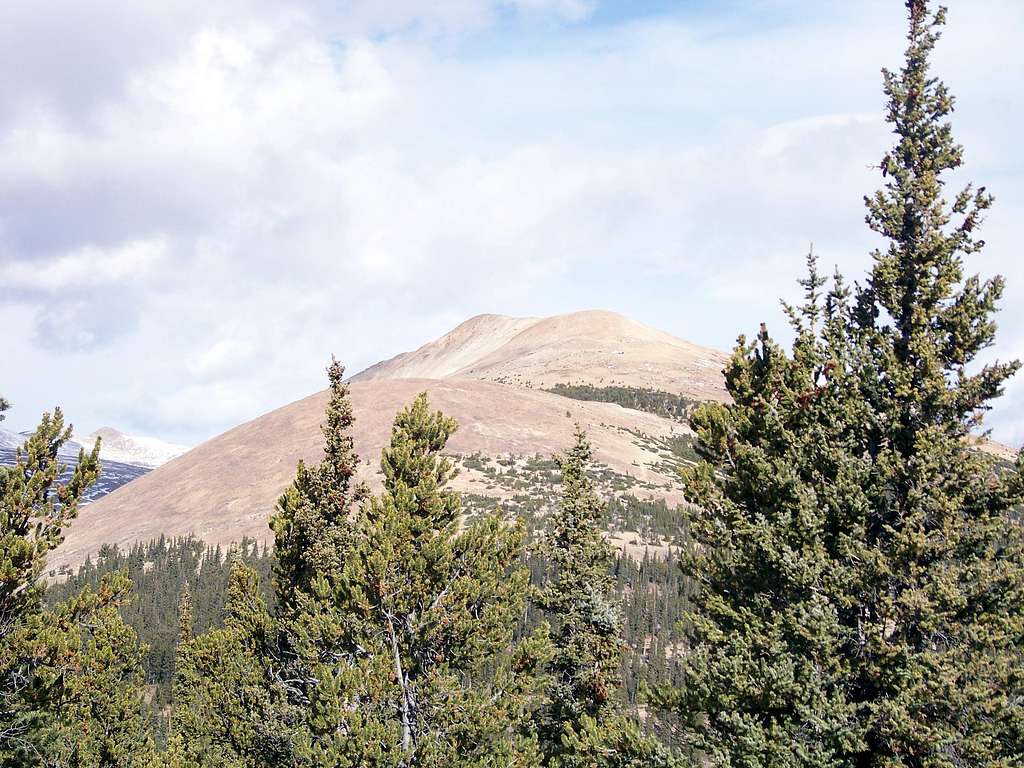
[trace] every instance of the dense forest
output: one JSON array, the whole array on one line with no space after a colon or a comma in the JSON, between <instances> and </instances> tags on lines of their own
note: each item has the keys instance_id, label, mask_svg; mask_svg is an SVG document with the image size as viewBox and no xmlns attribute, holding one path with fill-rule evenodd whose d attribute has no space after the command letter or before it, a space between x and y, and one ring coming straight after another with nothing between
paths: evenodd
<instances>
[{"instance_id":1,"label":"dense forest","mask_svg":"<svg viewBox=\"0 0 1024 768\"><path fill-rule=\"evenodd\" d=\"M948 175L964 163L948 122L954 100L929 63L947 14L924 0L907 0L908 40L903 67L882 73L894 145L880 160L881 189L866 199L868 225L881 241L863 280L826 279L809 253L802 304L785 308L794 341L787 350L763 326L753 339L741 336L724 371L729 402L700 404L685 413L696 439L677 465L691 508L611 506L598 489L590 444L583 430L549 462L557 498L534 530L522 516L482 508L467 516L445 450L457 425L421 394L395 415L376 492L357 481L352 407L342 365L331 362L322 461L299 465L269 520L273 549L245 541L226 553L187 538L101 551L71 581L46 588L47 555L60 545L99 469L99 443L65 475L58 451L73 435L60 410L45 415L10 467L0 468L0 764L6 767L149 766L468 768L667 768L671 766L738 768L1008 768L1024 764L1024 529L1014 511L1024 503L1024 453L1008 471L973 440L988 409L1020 362L981 363L978 355L994 344L1003 279L973 276L966 264L985 244L977 235L993 197L969 184L945 200ZM618 559L606 534L609 523L635 512L676 533L671 557ZM634 397L632 407L675 408Z\"/></svg>"},{"instance_id":2,"label":"dense forest","mask_svg":"<svg viewBox=\"0 0 1024 768\"><path fill-rule=\"evenodd\" d=\"M575 384L557 384L546 391L576 400L614 403L623 407L646 412L684 422L700 403L694 399L651 388L619 385L597 386L580 383Z\"/></svg>"},{"instance_id":3,"label":"dense forest","mask_svg":"<svg viewBox=\"0 0 1024 768\"><path fill-rule=\"evenodd\" d=\"M104 579L118 573L126 573L135 588L132 598L120 606L120 615L145 649L142 662L147 689L145 698L148 718L158 744L166 741L167 721L172 700L171 687L174 676L174 662L179 638L179 606L186 590L192 595L192 613L194 630L201 633L222 626L231 561L237 557L258 575L265 599L272 600L270 581L273 554L267 549L245 539L225 553L220 547L209 547L191 537L138 542L125 552L114 546L102 546L94 561L91 555L73 577L50 585L45 594L46 604L52 608L72 598L86 588L97 591Z\"/></svg>"},{"instance_id":4,"label":"dense forest","mask_svg":"<svg viewBox=\"0 0 1024 768\"><path fill-rule=\"evenodd\" d=\"M139 542L124 552L114 545L101 548L94 562L90 556L73 577L48 587L45 602L53 608L87 588L97 590L106 576L125 571L134 586L135 597L119 609L122 617L146 649L143 657L147 713L157 743L165 743L171 706L175 656L179 638L179 606L186 591L190 594L193 629L200 634L224 624L226 595L232 561L237 558L257 575L263 600L273 609L275 599L271 579L274 565L272 550L245 539L227 550L210 547L191 537ZM626 646L619 665L622 679L621 702L636 714L642 705L642 689L672 682L672 650L682 637L677 618L686 611L691 582L681 571L673 550L636 559L618 553L608 569L614 578L613 598L620 603L623 618L622 637ZM523 555L534 586L539 588L550 565L539 551ZM526 609L514 635L519 639L534 631L545 618L543 611Z\"/></svg>"}]
</instances>

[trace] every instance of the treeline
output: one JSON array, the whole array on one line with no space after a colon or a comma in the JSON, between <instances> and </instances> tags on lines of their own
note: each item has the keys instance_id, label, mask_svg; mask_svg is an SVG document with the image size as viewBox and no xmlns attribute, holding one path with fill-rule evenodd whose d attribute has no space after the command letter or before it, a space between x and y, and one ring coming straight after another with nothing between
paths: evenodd
<instances>
[{"instance_id":1,"label":"treeline","mask_svg":"<svg viewBox=\"0 0 1024 768\"><path fill-rule=\"evenodd\" d=\"M545 390L574 400L614 403L626 408L643 411L675 420L685 422L696 407L700 404L698 400L651 388L618 385L598 386L580 383L576 384L567 384L559 383Z\"/></svg>"},{"instance_id":2,"label":"treeline","mask_svg":"<svg viewBox=\"0 0 1024 768\"><path fill-rule=\"evenodd\" d=\"M177 646L180 638L179 605L186 591L192 595L193 626L199 634L223 625L231 562L237 558L259 576L264 598L272 599L270 576L273 562L272 553L266 546L247 539L225 551L220 546L210 547L191 537L161 538L133 545L124 551L114 545L103 545L93 562L91 555L71 578L50 585L45 592L45 604L53 609L85 590L97 591L105 580L124 573L133 585L133 596L119 606L120 617L137 636L143 650L142 663L145 686L146 718L153 741L159 745L165 744L173 700L171 687L174 677Z\"/></svg>"},{"instance_id":3,"label":"treeline","mask_svg":"<svg viewBox=\"0 0 1024 768\"><path fill-rule=\"evenodd\" d=\"M104 579L125 572L134 586L134 598L119 607L121 617L136 634L145 651L142 660L146 690L147 717L155 744L165 745L173 701L172 690L180 626L179 607L184 593L190 596L193 632L201 634L224 625L227 590L233 560L240 560L257 575L262 597L273 613L275 597L272 587L273 551L248 539L226 549L211 547L191 537L161 538L135 544L125 551L112 544L101 547L94 562L90 556L71 579L48 586L44 602L53 608L87 589L97 590ZM636 559L618 553L608 567L613 579L612 597L621 606L622 622L620 636L624 644L619 673L622 679L619 702L635 714L643 704L642 691L673 681L674 650L683 639L677 617L684 614L693 583L682 572L673 550L660 549ZM551 566L541 551L531 550L524 555L533 586L540 589ZM519 641L538 628L546 618L542 610L528 605L512 637Z\"/></svg>"},{"instance_id":4,"label":"treeline","mask_svg":"<svg viewBox=\"0 0 1024 768\"><path fill-rule=\"evenodd\" d=\"M125 551L114 545L102 545L94 560L90 555L73 577L49 585L45 594L46 605L53 608L87 588L95 590L112 574L124 572L134 585L135 596L130 603L120 606L120 614L147 648L144 658L145 679L149 683L169 684L173 678L175 649L179 636L179 605L182 594L187 590L192 594L193 627L200 633L222 625L231 560L239 559L259 576L267 599L272 599L270 580L273 558L268 547L247 539L225 550L219 546L211 547L192 537L167 538L163 536L145 543L138 542Z\"/></svg>"},{"instance_id":5,"label":"treeline","mask_svg":"<svg viewBox=\"0 0 1024 768\"><path fill-rule=\"evenodd\" d=\"M662 498L646 499L629 494L610 497L607 502L609 526L610 530L624 533L631 538L633 533L638 544L659 544L667 542L679 547L689 546L688 527L688 516L684 510L667 504Z\"/></svg>"}]
</instances>

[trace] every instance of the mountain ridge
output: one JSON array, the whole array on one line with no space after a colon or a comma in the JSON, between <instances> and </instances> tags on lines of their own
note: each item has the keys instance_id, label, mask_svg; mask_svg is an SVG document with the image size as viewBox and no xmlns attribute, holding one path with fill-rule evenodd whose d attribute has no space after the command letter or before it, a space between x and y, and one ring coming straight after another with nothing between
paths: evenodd
<instances>
[{"instance_id":1,"label":"mountain ridge","mask_svg":"<svg viewBox=\"0 0 1024 768\"><path fill-rule=\"evenodd\" d=\"M502 504L510 511L530 509L532 514L548 503L554 477L549 457L570 447L576 423L589 431L602 492L677 504L684 502L677 472L680 448L689 437L689 428L678 420L610 403L577 400L544 390L557 383L645 387L698 399L725 399L721 375L724 353L703 348L608 311L589 311L545 318L519 318L500 315L476 315L433 341L361 371L349 380L356 419L353 435L361 459L360 478L379 488L378 459L389 438L394 415L421 391L428 391L432 406L455 418L460 425L447 449L460 471L453 484L474 510ZM323 448L320 430L328 393L322 391L276 409L217 436L92 504L51 559L51 566L74 565L105 542L125 545L157 536L192 533L213 544L228 544L245 536L269 541L267 520L281 492L293 478L297 461L319 461Z\"/></svg>"},{"instance_id":2,"label":"mountain ridge","mask_svg":"<svg viewBox=\"0 0 1024 768\"><path fill-rule=\"evenodd\" d=\"M588 311L544 318L518 318L499 315L476 315L435 340L363 370L348 380L356 419L352 437L362 461L358 476L376 489L381 484L377 468L381 449L388 443L394 415L421 391L428 391L432 406L455 418L459 426L446 451L460 470L452 486L463 493L471 511L502 504L508 511L535 514L551 503L554 477L550 456L571 447L576 423L586 428L593 446L599 489L607 498L625 496L677 505L684 502L677 469L692 458L692 433L686 424L670 416L592 400L578 400L549 390L555 384L584 385L600 392L647 390L648 394L694 400L727 400L722 373L728 355L690 343L611 312ZM282 406L222 433L88 505L50 561L53 568L76 564L105 543L127 544L164 535L194 534L212 544L228 545L244 536L270 542L267 520L278 498L294 476L297 461L316 462L323 456L321 426L328 395L325 390ZM625 529L612 532L612 539L626 550L635 536ZM980 440L979 447L1005 459L1006 447ZM434 378L413 377L425 371Z\"/></svg>"},{"instance_id":3,"label":"mountain ridge","mask_svg":"<svg viewBox=\"0 0 1024 768\"><path fill-rule=\"evenodd\" d=\"M77 442L88 446L92 445L97 438L101 438L101 460L114 461L153 469L190 450L189 446L171 443L155 437L129 435L111 427L102 427L81 438L72 438Z\"/></svg>"},{"instance_id":4,"label":"mountain ridge","mask_svg":"<svg viewBox=\"0 0 1024 768\"><path fill-rule=\"evenodd\" d=\"M352 381L380 378L444 378L455 373L463 364L450 361L437 365L434 370L429 370L431 358L453 347L458 347L461 355L472 354L473 348L467 349L460 342L467 337L477 337L486 336L490 342L488 351L491 351L539 319L530 317L522 318L496 314L480 314L470 318L435 340L425 343L415 350L404 352L370 366L351 377ZM400 369L406 375L396 376L394 372Z\"/></svg>"},{"instance_id":5,"label":"mountain ridge","mask_svg":"<svg viewBox=\"0 0 1024 768\"><path fill-rule=\"evenodd\" d=\"M404 378L472 378L532 388L548 388L555 384L578 383L635 386L656 389L697 399L727 400L721 373L728 355L690 342L608 310L587 310L541 318L520 318L501 315L477 315L437 339L368 368L353 376L352 381ZM481 331L487 334L485 344L479 341Z\"/></svg>"}]
</instances>

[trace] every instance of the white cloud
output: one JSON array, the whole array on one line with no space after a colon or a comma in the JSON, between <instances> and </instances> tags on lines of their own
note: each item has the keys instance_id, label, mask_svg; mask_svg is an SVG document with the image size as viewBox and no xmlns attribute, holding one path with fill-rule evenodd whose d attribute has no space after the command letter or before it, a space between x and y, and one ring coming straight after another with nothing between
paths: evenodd
<instances>
[{"instance_id":1,"label":"white cloud","mask_svg":"<svg viewBox=\"0 0 1024 768\"><path fill-rule=\"evenodd\" d=\"M168 252L168 242L161 237L152 240L132 242L107 250L91 245L87 245L39 264L26 261L11 261L0 266L0 281L6 289L16 292L20 290L47 293L53 293L94 288L109 283L141 279L158 265Z\"/></svg>"},{"instance_id":2,"label":"white cloud","mask_svg":"<svg viewBox=\"0 0 1024 768\"><path fill-rule=\"evenodd\" d=\"M135 4L106 2L104 25L67 3L34 17L21 2L0 10L0 84L8 95L0 112L0 313L34 331L14 334L4 354L25 378L0 382L27 425L42 407L61 400L87 427L102 424L192 442L322 387L322 368L333 351L356 369L443 332L459 318L481 311L535 314L606 305L700 342L723 346L764 319L780 324L775 296L793 294L807 244L814 240L825 264L839 263L851 278L865 269L870 244L859 197L877 184L873 165L889 140L881 120L877 68L897 62L903 42L899 9L886 2L865 2L855 15L819 4L762 3L774 23L761 25L722 12L697 21L682 15L587 28L595 4L578 0L457 0L451 3L392 2L307 3L302 8L263 0L242 4L182 3L167 17ZM940 70L963 96L956 124L968 143L970 172L1001 197L986 229L992 247L979 269L1010 271L1005 350L1023 355L1022 271L1011 256L1015 218L1024 209L1019 172L1003 160L1019 105L994 105L1002 87L1014 91L1010 70L976 63L989 48L984 30L1022 28L1020 8L991 0L980 17L955 4ZM499 54L486 49L510 13L517 21ZM29 70L20 80L1 66L19 61ZM87 369L70 391L63 371ZM999 436L1018 434L1005 418ZM32 52L51 49L56 63ZM88 61L86 77L73 66Z\"/></svg>"},{"instance_id":3,"label":"white cloud","mask_svg":"<svg viewBox=\"0 0 1024 768\"><path fill-rule=\"evenodd\" d=\"M248 419L262 405L254 393L242 380L226 380L203 384L194 384L139 402L142 410L134 416L156 424L168 424L188 422L203 424L218 423L225 420L234 425ZM126 412L130 413L132 403L125 403Z\"/></svg>"},{"instance_id":4,"label":"white cloud","mask_svg":"<svg viewBox=\"0 0 1024 768\"><path fill-rule=\"evenodd\" d=\"M572 21L579 21L585 19L594 11L596 3L591 0L510 0L510 5L520 11L532 14L551 14Z\"/></svg>"},{"instance_id":5,"label":"white cloud","mask_svg":"<svg viewBox=\"0 0 1024 768\"><path fill-rule=\"evenodd\" d=\"M217 341L207 348L187 361L186 366L190 374L196 378L203 379L220 374L228 373L252 359L257 353L256 345L251 340L241 340L233 338L224 338Z\"/></svg>"}]
</instances>

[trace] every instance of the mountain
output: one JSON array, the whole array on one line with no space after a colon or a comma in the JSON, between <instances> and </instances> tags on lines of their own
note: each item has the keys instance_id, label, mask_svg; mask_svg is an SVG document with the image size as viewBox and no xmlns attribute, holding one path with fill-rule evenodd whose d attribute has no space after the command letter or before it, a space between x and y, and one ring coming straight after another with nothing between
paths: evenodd
<instances>
[{"instance_id":1,"label":"mountain","mask_svg":"<svg viewBox=\"0 0 1024 768\"><path fill-rule=\"evenodd\" d=\"M388 441L395 412L426 389L433 405L455 418L460 425L447 450L461 470L455 481L471 514L501 503L510 512L541 516L558 491L557 474L549 457L570 447L576 422L587 428L595 450L598 483L604 492L638 508L636 499L683 503L676 469L691 456L689 429L678 419L606 402L574 399L545 390L559 384L589 385L600 399L616 387L643 388L665 398L724 399L721 372L726 356L609 312L590 311L545 318L517 318L482 314L418 349L373 366L351 378L351 392L356 415L355 444L364 462L360 475L374 487L379 487L377 468L381 449ZM228 544L245 536L269 540L267 520L279 495L293 478L298 460L315 461L322 455L321 423L328 394L320 392L245 423L196 447L91 505L70 531L65 544L50 558L53 566L78 563L104 543L126 544L159 536L192 533L212 544ZM620 531L637 531L636 523L620 522ZM628 547L636 537L623 532L622 545Z\"/></svg>"},{"instance_id":2,"label":"mountain","mask_svg":"<svg viewBox=\"0 0 1024 768\"><path fill-rule=\"evenodd\" d=\"M517 318L498 315L480 315L469 320L435 341L376 365L353 377L353 381L413 378L449 379L464 378L493 381L519 387L546 389L556 384L581 383L604 386L619 385L656 389L701 400L726 398L721 373L728 356L719 351L699 346L612 312L593 310L544 318Z\"/></svg>"},{"instance_id":3,"label":"mountain","mask_svg":"<svg viewBox=\"0 0 1024 768\"><path fill-rule=\"evenodd\" d=\"M106 454L101 448L101 474L99 480L84 494L84 503L88 504L101 498L150 471L150 467L105 458ZM15 450L23 445L26 435L0 429L0 466L12 466L15 462ZM82 445L70 440L62 446L58 454L66 469L61 475L62 481L69 479L77 463L78 455ZM92 441L82 440L85 444L91 447Z\"/></svg>"},{"instance_id":4,"label":"mountain","mask_svg":"<svg viewBox=\"0 0 1024 768\"><path fill-rule=\"evenodd\" d=\"M76 465L80 449L91 450L97 437L101 437L101 474L99 479L85 494L83 503L88 504L97 500L144 475L152 469L187 451L189 447L165 442L156 438L128 436L108 426L81 438L77 437L61 446L58 455L67 467L61 477L68 480ZM0 466L14 465L16 449L22 446L28 435L0 429Z\"/></svg>"},{"instance_id":5,"label":"mountain","mask_svg":"<svg viewBox=\"0 0 1024 768\"><path fill-rule=\"evenodd\" d=\"M469 319L441 337L424 345L415 351L403 353L374 365L353 377L354 381L363 380L409 378L441 379L455 375L460 370L493 353L523 331L539 322L540 318L520 318L491 314L482 314Z\"/></svg>"},{"instance_id":6,"label":"mountain","mask_svg":"<svg viewBox=\"0 0 1024 768\"><path fill-rule=\"evenodd\" d=\"M188 446L170 443L153 437L127 435L111 427L104 427L81 438L80 442L91 447L97 437L101 438L101 460L110 461L150 468L155 468L188 451Z\"/></svg>"},{"instance_id":7,"label":"mountain","mask_svg":"<svg viewBox=\"0 0 1024 768\"><path fill-rule=\"evenodd\" d=\"M13 458L15 449L20 448L25 442L29 434L26 432L19 433L4 429L0 429L0 450L9 452ZM70 441L61 446L58 455L63 458L76 459L81 446L77 443ZM7 462L0 462L2 464Z\"/></svg>"}]
</instances>

